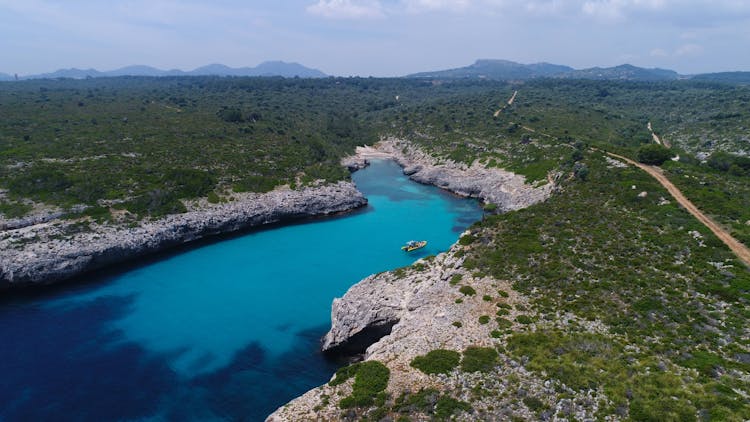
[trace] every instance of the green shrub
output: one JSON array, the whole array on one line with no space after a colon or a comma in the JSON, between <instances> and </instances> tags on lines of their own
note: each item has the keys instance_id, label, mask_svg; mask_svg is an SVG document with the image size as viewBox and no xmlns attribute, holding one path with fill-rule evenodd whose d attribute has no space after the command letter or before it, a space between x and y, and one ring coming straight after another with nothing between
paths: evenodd
<instances>
[{"instance_id":1,"label":"green shrub","mask_svg":"<svg viewBox=\"0 0 750 422\"><path fill-rule=\"evenodd\" d=\"M162 183L170 188L174 195L179 198L193 198L205 196L214 188L216 181L214 177L209 173L205 171L194 169L170 169L163 174Z\"/></svg>"},{"instance_id":2,"label":"green shrub","mask_svg":"<svg viewBox=\"0 0 750 422\"><path fill-rule=\"evenodd\" d=\"M449 282L451 286L452 285L455 285L459 283L462 280L463 276L462 274L458 273L457 274L453 274Z\"/></svg>"},{"instance_id":3,"label":"green shrub","mask_svg":"<svg viewBox=\"0 0 750 422\"><path fill-rule=\"evenodd\" d=\"M237 192L254 192L263 193L271 191L277 186L282 183L276 178L251 175L247 175L238 181L232 188Z\"/></svg>"},{"instance_id":4,"label":"green shrub","mask_svg":"<svg viewBox=\"0 0 750 422\"><path fill-rule=\"evenodd\" d=\"M538 398L532 396L528 396L523 398L523 403L531 410L535 412L537 412L545 407L544 403Z\"/></svg>"},{"instance_id":5,"label":"green shrub","mask_svg":"<svg viewBox=\"0 0 750 422\"><path fill-rule=\"evenodd\" d=\"M750 157L736 155L721 151L714 152L708 159L707 163L711 168L725 172L729 171L738 176L746 175L750 175Z\"/></svg>"},{"instance_id":6,"label":"green shrub","mask_svg":"<svg viewBox=\"0 0 750 422\"><path fill-rule=\"evenodd\" d=\"M472 296L476 294L476 290L470 286L464 285L458 291L467 296Z\"/></svg>"},{"instance_id":7,"label":"green shrub","mask_svg":"<svg viewBox=\"0 0 750 422\"><path fill-rule=\"evenodd\" d=\"M33 207L29 205L18 202L8 202L0 201L0 214L4 215L7 218L16 218L21 217L28 213Z\"/></svg>"},{"instance_id":8,"label":"green shrub","mask_svg":"<svg viewBox=\"0 0 750 422\"><path fill-rule=\"evenodd\" d=\"M656 144L648 144L650 145L645 145L638 149L637 154L637 160L645 164L654 165L660 165L671 158L672 154L666 147Z\"/></svg>"},{"instance_id":9,"label":"green shrub","mask_svg":"<svg viewBox=\"0 0 750 422\"><path fill-rule=\"evenodd\" d=\"M171 214L183 213L187 211L184 205L174 193L161 189L155 189L124 204L129 212L142 216L147 215L155 217Z\"/></svg>"},{"instance_id":10,"label":"green shrub","mask_svg":"<svg viewBox=\"0 0 750 422\"><path fill-rule=\"evenodd\" d=\"M395 408L396 410L404 412L413 412L414 410L427 413L432 413L433 407L439 399L440 393L437 389L431 388L422 389L418 392L410 394L405 393L396 399Z\"/></svg>"},{"instance_id":11,"label":"green shrub","mask_svg":"<svg viewBox=\"0 0 750 422\"><path fill-rule=\"evenodd\" d=\"M221 199L214 191L212 191L208 193L207 198L208 202L214 204L218 203L222 200Z\"/></svg>"},{"instance_id":12,"label":"green shrub","mask_svg":"<svg viewBox=\"0 0 750 422\"><path fill-rule=\"evenodd\" d=\"M481 315L478 320L480 324L482 324L483 325L488 323L490 319L490 317L486 315Z\"/></svg>"},{"instance_id":13,"label":"green shrub","mask_svg":"<svg viewBox=\"0 0 750 422\"><path fill-rule=\"evenodd\" d=\"M488 302L492 301L492 297L488 295L483 295L482 299L484 299L482 300Z\"/></svg>"},{"instance_id":14,"label":"green shrub","mask_svg":"<svg viewBox=\"0 0 750 422\"><path fill-rule=\"evenodd\" d=\"M467 348L463 353L463 358L461 362L461 369L465 372L488 372L498 363L498 354L496 350L492 348L476 347L471 346Z\"/></svg>"},{"instance_id":15,"label":"green shrub","mask_svg":"<svg viewBox=\"0 0 750 422\"><path fill-rule=\"evenodd\" d=\"M384 401L383 392L387 386L390 375L389 369L384 365L377 361L365 361L338 370L335 378L328 385L339 385L354 375L354 381L351 395L342 399L339 403L339 407L343 409L354 407L364 407L373 405L377 400Z\"/></svg>"},{"instance_id":16,"label":"green shrub","mask_svg":"<svg viewBox=\"0 0 750 422\"><path fill-rule=\"evenodd\" d=\"M498 328L503 329L507 329L511 327L513 325L511 321L507 319L500 317L496 318L496 320L498 324Z\"/></svg>"},{"instance_id":17,"label":"green shrub","mask_svg":"<svg viewBox=\"0 0 750 422\"><path fill-rule=\"evenodd\" d=\"M726 362L719 355L709 352L701 350L697 350L692 352L689 358L682 360L681 364L686 367L695 369L704 376L712 376L712 373L717 369L726 366Z\"/></svg>"},{"instance_id":18,"label":"green shrub","mask_svg":"<svg viewBox=\"0 0 750 422\"><path fill-rule=\"evenodd\" d=\"M454 326L458 328L461 328L462 327L462 323L459 321L455 321L451 324Z\"/></svg>"},{"instance_id":19,"label":"green shrub","mask_svg":"<svg viewBox=\"0 0 750 422\"><path fill-rule=\"evenodd\" d=\"M343 367L337 370L334 378L327 385L334 386L339 385L343 383L352 377L355 376L358 370L361 363L354 363L354 364Z\"/></svg>"},{"instance_id":20,"label":"green shrub","mask_svg":"<svg viewBox=\"0 0 750 422\"><path fill-rule=\"evenodd\" d=\"M526 324L525 325L533 323L536 320L526 315L519 315L516 317L516 321L522 324Z\"/></svg>"},{"instance_id":21,"label":"green shrub","mask_svg":"<svg viewBox=\"0 0 750 422\"><path fill-rule=\"evenodd\" d=\"M233 123L239 123L244 121L242 114L240 110L236 108L223 108L217 112L217 116L221 119L226 122Z\"/></svg>"},{"instance_id":22,"label":"green shrub","mask_svg":"<svg viewBox=\"0 0 750 422\"><path fill-rule=\"evenodd\" d=\"M458 243L463 246L466 246L471 244L476 240L474 236L470 234L466 234L460 238Z\"/></svg>"},{"instance_id":23,"label":"green shrub","mask_svg":"<svg viewBox=\"0 0 750 422\"><path fill-rule=\"evenodd\" d=\"M427 374L436 374L440 373L447 374L459 365L460 357L460 353L455 351L440 349L429 351L426 355L416 357L411 361L410 365L415 368Z\"/></svg>"},{"instance_id":24,"label":"green shrub","mask_svg":"<svg viewBox=\"0 0 750 422\"><path fill-rule=\"evenodd\" d=\"M445 395L438 399L435 408L435 415L439 420L443 420L448 418L458 411L467 411L471 410L471 406L467 403L453 398Z\"/></svg>"},{"instance_id":25,"label":"green shrub","mask_svg":"<svg viewBox=\"0 0 750 422\"><path fill-rule=\"evenodd\" d=\"M502 290L498 290L498 294L502 297L504 298L508 298L509 296L509 295L506 291Z\"/></svg>"}]
</instances>

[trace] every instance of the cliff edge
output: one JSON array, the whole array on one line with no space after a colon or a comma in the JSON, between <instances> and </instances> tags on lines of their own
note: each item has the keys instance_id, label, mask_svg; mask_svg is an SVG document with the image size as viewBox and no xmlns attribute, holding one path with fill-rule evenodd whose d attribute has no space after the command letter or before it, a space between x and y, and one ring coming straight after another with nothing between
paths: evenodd
<instances>
[{"instance_id":1,"label":"cliff edge","mask_svg":"<svg viewBox=\"0 0 750 422\"><path fill-rule=\"evenodd\" d=\"M219 204L205 204L197 209L181 214L170 215L157 220L141 221L134 227L93 223L85 219L47 221L21 228L0 231L0 288L15 287L55 283L97 269L209 236L295 219L333 214L364 206L368 202L351 181L296 190L282 188L263 194L250 193L236 194L235 201ZM80 224L87 224L90 229L80 230Z\"/></svg>"}]
</instances>

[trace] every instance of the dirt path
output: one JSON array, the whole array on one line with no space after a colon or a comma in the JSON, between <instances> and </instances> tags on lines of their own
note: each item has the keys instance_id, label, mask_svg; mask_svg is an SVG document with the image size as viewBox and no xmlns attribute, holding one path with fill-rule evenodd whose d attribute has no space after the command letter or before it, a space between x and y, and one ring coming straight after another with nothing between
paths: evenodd
<instances>
[{"instance_id":1,"label":"dirt path","mask_svg":"<svg viewBox=\"0 0 750 422\"><path fill-rule=\"evenodd\" d=\"M663 140L654 132L652 127L652 123L649 121L647 124L647 128L651 134L653 141L660 145L662 145L666 147L667 148L671 148L671 144L665 139Z\"/></svg>"},{"instance_id":2,"label":"dirt path","mask_svg":"<svg viewBox=\"0 0 750 422\"><path fill-rule=\"evenodd\" d=\"M165 104L158 103L152 100L151 103L152 104L160 105L170 110L177 111L175 112L181 113L183 110L177 107L172 106Z\"/></svg>"},{"instance_id":3,"label":"dirt path","mask_svg":"<svg viewBox=\"0 0 750 422\"><path fill-rule=\"evenodd\" d=\"M661 185L665 187L675 200L687 210L691 214L714 233L717 237L729 247L745 265L750 266L750 249L734 238L725 230L701 211L673 184L668 179L662 172L660 168L639 163L623 156L613 153L607 152L608 155L622 160L643 170L656 179Z\"/></svg>"},{"instance_id":4,"label":"dirt path","mask_svg":"<svg viewBox=\"0 0 750 422\"><path fill-rule=\"evenodd\" d=\"M518 93L518 90L515 90L513 94L509 100L508 100L507 104L508 106L512 105Z\"/></svg>"},{"instance_id":5,"label":"dirt path","mask_svg":"<svg viewBox=\"0 0 750 422\"><path fill-rule=\"evenodd\" d=\"M494 112L493 117L498 117L502 111L503 111L508 107L512 105L518 93L518 89L517 91L516 89L508 101L501 108Z\"/></svg>"}]
</instances>

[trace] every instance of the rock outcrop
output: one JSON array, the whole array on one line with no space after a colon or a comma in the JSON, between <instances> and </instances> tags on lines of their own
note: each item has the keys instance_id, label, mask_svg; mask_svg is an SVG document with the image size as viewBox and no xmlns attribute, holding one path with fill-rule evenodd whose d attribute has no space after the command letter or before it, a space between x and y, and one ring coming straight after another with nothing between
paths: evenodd
<instances>
[{"instance_id":1,"label":"rock outcrop","mask_svg":"<svg viewBox=\"0 0 750 422\"><path fill-rule=\"evenodd\" d=\"M393 323L390 332L366 348L362 356L363 360L376 360L386 365L390 370L385 407L385 420L395 420L405 412L411 421L426 421L441 419L414 406L410 407L396 404L424 389L435 389L470 404L469 411L456 413L451 419L460 421L524 419L539 420L540 416L521 401L526 395L544 398L558 397L558 391L564 391L568 398L544 402L550 408L546 420L593 420L599 406L608 399L601 391L578 391L526 369L523 361L501 352L496 366L490 372L468 372L459 367L445 374L427 374L411 366L412 360L439 348L462 352L470 347L485 347L503 351L510 333L534 330L536 324L574 324L591 332L606 331L606 327L597 322L583 321L571 314L561 312L555 322L527 322L537 320L528 298L513 290L509 282L487 277L476 277L463 268L463 246L455 245L451 250L430 259L421 260L407 268L371 276L350 288L343 297L335 300L332 312L332 326L324 340L324 347L330 350L343 347L360 333L385 322ZM267 418L267 422L363 420L371 416L367 407L342 410L338 403L352 392L352 380L335 386L327 384L311 390L278 409ZM461 289L470 286L474 291ZM561 418L551 418L554 413Z\"/></svg>"},{"instance_id":2,"label":"rock outcrop","mask_svg":"<svg viewBox=\"0 0 750 422\"><path fill-rule=\"evenodd\" d=\"M391 372L387 392L393 397L424 388L460 390L455 386L476 375L455 372L449 376L428 375L412 367L410 363L414 358L436 349L462 351L470 346L491 347L495 345L491 333L498 325L494 323L482 323L480 317L490 315L494 319L498 303L506 304L511 309L507 317L511 322L518 313L517 308L523 309L529 305L527 299L514 292L509 284L489 278L475 278L462 268L463 259L456 256L460 246L454 246L450 251L428 260L422 260L407 269L370 276L350 288L342 298L335 299L332 312L332 326L324 340L324 348L329 350L341 347L362 332L385 321L396 322L389 333L368 347L363 355L363 360L377 360L389 367ZM268 422L293 421L342 420L342 412L336 402L348 393L350 385L346 384L339 387L325 385L312 390L280 408L268 418ZM461 286L472 286L476 293L468 295L460 292ZM499 289L507 293L507 297L498 298ZM519 374L523 369L518 365L512 372ZM359 415L346 420L357 420Z\"/></svg>"},{"instance_id":3,"label":"rock outcrop","mask_svg":"<svg viewBox=\"0 0 750 422\"><path fill-rule=\"evenodd\" d=\"M407 141L390 138L381 141L373 147L359 147L356 154L343 160L342 163L351 169L363 168L369 159L388 158L395 159L411 179L420 183L434 185L462 196L478 198L485 202L495 204L498 212L503 212L521 209L545 200L550 196L555 187L555 183L547 183L541 186L528 185L524 177L498 168L487 168L476 162L471 165L445 160L440 161Z\"/></svg>"},{"instance_id":4,"label":"rock outcrop","mask_svg":"<svg viewBox=\"0 0 750 422\"><path fill-rule=\"evenodd\" d=\"M500 302L509 309L507 319L513 321L519 309L526 309L528 301L514 292L508 283L490 278L476 278L462 268L461 247L455 244L451 250L428 260L423 260L407 269L370 276L350 288L342 298L334 299L332 307L332 327L323 340L322 350L335 353L362 353L363 360L378 360L390 368L391 376L387 390L391 397L429 387L457 391L473 375L456 373L439 377L427 375L410 366L412 359L436 349L462 351L470 346L493 346L495 341L490 334L497 324L489 324L481 318L494 318ZM417 182L435 185L463 196L479 198L497 206L498 212L520 209L545 200L555 187L553 182L537 187L526 184L524 177L496 168L488 169L476 163L470 166L448 161L441 162L407 142L395 139L385 139L375 146L357 148L357 154L341 162L351 169L363 168L372 159L394 158L404 169L404 173ZM279 409L269 417L268 421L339 420L343 416L334 398L348 394L349 384L334 387L325 385L308 392ZM527 383L541 384L540 380L534 379L517 364L507 371ZM460 286L472 286L474 294L461 294ZM498 298L498 290L504 291L504 297Z\"/></svg>"},{"instance_id":5,"label":"rock outcrop","mask_svg":"<svg viewBox=\"0 0 750 422\"><path fill-rule=\"evenodd\" d=\"M84 221L54 220L13 230L0 231L0 287L12 287L36 284L48 284L67 279L85 272L118 263L208 236L232 232L246 228L307 217L325 215L347 211L365 205L367 201L351 182L340 182L335 184L297 190L279 189L263 194L246 193L236 195L235 200L224 204L206 205L196 210L181 214L170 215L158 220L140 222L134 227L98 224ZM89 224L90 230L77 232L76 224Z\"/></svg>"}]
</instances>

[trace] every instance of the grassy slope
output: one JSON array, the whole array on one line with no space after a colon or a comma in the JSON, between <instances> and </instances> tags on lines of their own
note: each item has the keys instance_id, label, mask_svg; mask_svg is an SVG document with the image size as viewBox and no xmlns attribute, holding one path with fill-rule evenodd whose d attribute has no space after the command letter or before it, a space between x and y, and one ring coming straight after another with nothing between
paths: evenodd
<instances>
[{"instance_id":1,"label":"grassy slope","mask_svg":"<svg viewBox=\"0 0 750 422\"><path fill-rule=\"evenodd\" d=\"M603 400L597 416L617 415L638 420L743 420L750 417L750 353L746 319L750 316L750 272L705 228L677 205L657 182L635 168L609 168L601 155L589 152L573 157L581 143L634 156L638 147L651 141L645 122L652 120L657 128L682 115L672 133L713 130L719 127L706 120L715 120L724 103L745 104L748 90L721 86L657 84L623 84L576 82L562 84L542 82L521 87L517 103L496 119L490 118L495 103L507 97L511 89L449 99L413 116L401 109L402 133L435 152L461 161L497 162L539 181L551 169L563 170L563 191L544 203L525 210L488 218L478 225L477 239L467 250L469 267L478 273L513 281L516 289L532 298L540 321L519 332L510 332L495 341L507 359L528 360L526 366L544 378L555 379L576 390L598 390ZM732 229L738 238L748 243L749 177L721 174L701 164L667 163L668 175L698 206ZM744 111L721 117L722 147L734 152L744 149L744 123L750 116ZM560 324L562 313L574 314L578 320L604 322L608 333L593 332L583 324ZM708 150L683 136L673 140L678 152ZM567 179L577 158L589 171L587 180ZM566 398L564 388L551 402ZM506 395L510 389L487 393ZM487 385L502 381L487 377Z\"/></svg>"},{"instance_id":2,"label":"grassy slope","mask_svg":"<svg viewBox=\"0 0 750 422\"><path fill-rule=\"evenodd\" d=\"M671 414L675 419L705 411L720 420L750 418L750 408L746 400L731 389L748 392L748 349L747 326L750 274L712 234L684 211L672 204L658 205L668 194L652 179L635 169L607 168L603 159L594 155L585 159L592 169L589 182L576 182L544 204L521 211L489 218L480 224L479 246L472 248L469 266L498 278L512 280L519 291L532 297L541 319L536 333L513 333L504 343L516 357L529 356L529 368L544 372L576 389L601 388L614 404L603 413L616 413L619 406L653 418ZM547 327L567 311L585 320L600 321L608 325L611 335L592 334L574 325L561 331ZM662 400L664 395L678 397L674 402ZM644 199L636 196L642 191L650 193Z\"/></svg>"}]
</instances>

